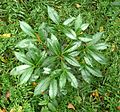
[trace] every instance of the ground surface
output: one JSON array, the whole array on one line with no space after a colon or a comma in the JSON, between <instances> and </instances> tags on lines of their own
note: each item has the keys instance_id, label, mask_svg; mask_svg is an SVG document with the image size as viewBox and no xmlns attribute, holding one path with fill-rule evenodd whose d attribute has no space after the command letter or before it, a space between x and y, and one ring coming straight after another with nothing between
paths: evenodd
<instances>
[{"instance_id":1,"label":"ground surface","mask_svg":"<svg viewBox=\"0 0 120 112\"><path fill-rule=\"evenodd\" d=\"M19 24L19 20L23 20L30 24L36 30L42 22L48 20L47 14L47 10L46 6L48 5L55 8L59 13L63 20L69 16L76 16L80 13L83 17L85 22L90 23L88 33L94 33L100 31L105 31L105 41L109 44L109 48L103 52L108 60L107 65L102 66L101 69L103 74L103 78L96 78L92 84L90 85L83 81L80 86L79 90L77 90L70 88L66 96L58 100L59 105L57 108L58 112L73 112L71 111L80 112L116 112L120 111L120 2L114 2L114 0L1 0L0 5L0 64L0 105L1 109L5 109L9 112L12 108L17 108L16 112L19 110L26 112L40 112L41 107L38 103L43 99L40 97L33 97L32 91L34 87L32 84L28 85L18 86L18 79L16 79L12 76L10 76L10 70L14 67L19 64L15 57L13 52L15 44L24 38L29 38L21 30ZM68 103L73 104L76 110L67 108Z\"/></svg>"}]
</instances>

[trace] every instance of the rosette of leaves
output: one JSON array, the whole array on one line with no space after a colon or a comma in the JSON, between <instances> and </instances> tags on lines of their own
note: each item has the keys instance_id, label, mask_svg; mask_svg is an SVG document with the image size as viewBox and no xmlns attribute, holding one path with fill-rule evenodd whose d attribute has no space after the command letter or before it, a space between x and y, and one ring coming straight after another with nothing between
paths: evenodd
<instances>
[{"instance_id":1,"label":"rosette of leaves","mask_svg":"<svg viewBox=\"0 0 120 112\"><path fill-rule=\"evenodd\" d=\"M15 52L15 55L18 60L24 64L14 68L11 72L11 75L19 75L20 83L21 85L30 81L35 81L39 82L34 91L34 95L38 95L41 94L47 90L51 99L54 99L57 95L58 93L63 91L67 82L70 82L72 87L77 88L78 86L78 82L76 77L81 74L83 78L87 83L91 83L91 76L102 77L101 71L100 70L96 68L96 63L105 64L106 60L102 54L101 55L101 50L103 50L107 48L107 44L104 42L99 41L102 39L103 32L97 32L96 34L90 35L85 33L85 30L88 28L89 24L87 23L83 23L83 19L82 19L81 15L79 15L75 18L76 17L71 17L62 22L57 12L52 8L48 6L48 14L53 23L52 23L50 27L47 23L42 23L38 30L36 32L32 29L30 25L23 21L20 22L20 26L23 31L28 35L34 38L30 39L25 39L20 42L16 45L17 48L22 49L21 52ZM78 73L74 72L74 69L77 69Z\"/></svg>"}]
</instances>

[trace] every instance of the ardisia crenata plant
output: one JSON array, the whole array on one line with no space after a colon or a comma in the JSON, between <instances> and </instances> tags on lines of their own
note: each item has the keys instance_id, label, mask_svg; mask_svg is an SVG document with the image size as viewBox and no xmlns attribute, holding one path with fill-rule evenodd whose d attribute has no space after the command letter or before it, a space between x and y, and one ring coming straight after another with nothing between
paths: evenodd
<instances>
[{"instance_id":1,"label":"ardisia crenata plant","mask_svg":"<svg viewBox=\"0 0 120 112\"><path fill-rule=\"evenodd\" d=\"M20 21L20 26L23 31L28 35L32 37L31 39L25 39L19 42L16 46L16 48L19 48L19 52L15 52L15 55L18 60L23 64L12 69L10 74L13 75L19 75L20 84L24 84L30 82L38 82L37 86L35 87L34 94L35 95L43 94L43 92L48 91L49 91L49 95L51 99L53 99L60 94L64 93L65 87L68 82L75 88L78 88L78 76L82 76L82 77L88 84L92 81L91 77L94 76L98 77L102 77L100 70L96 68L98 64L96 63L104 64L106 63L106 59L104 57L101 53L101 50L103 50L107 48L107 44L104 42L100 42L100 40L103 34L103 32L99 32L93 35L87 34L85 32L89 25L88 23L83 23L83 19L82 19L81 15L79 15L75 18L76 17L71 17L62 22L57 12L52 8L48 6L48 13L49 17L52 21L53 22L49 21L50 26L49 24L43 22L40 26L38 30L39 31L34 31L31 27L30 25L23 21Z\"/></svg>"}]
</instances>

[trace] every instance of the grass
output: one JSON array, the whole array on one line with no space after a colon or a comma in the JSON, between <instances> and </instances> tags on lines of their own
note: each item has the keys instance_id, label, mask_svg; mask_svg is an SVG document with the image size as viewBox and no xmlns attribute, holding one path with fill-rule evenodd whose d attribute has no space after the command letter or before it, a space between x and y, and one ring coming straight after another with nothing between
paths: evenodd
<instances>
[{"instance_id":1,"label":"grass","mask_svg":"<svg viewBox=\"0 0 120 112\"><path fill-rule=\"evenodd\" d=\"M70 88L66 96L62 96L62 97L58 99L59 106L57 107L58 112L70 112L74 111L74 110L67 108L68 103L72 103L74 105L75 109L75 112L119 112L120 110L116 107L120 106L120 58L119 60L120 54L120 50L119 52L120 46L120 15L119 11L120 9L120 5L110 4L115 1L113 0L57 0L5 0L0 3L0 34L6 34L10 33L12 37L6 38L0 35L0 107L5 109L9 112L11 109L16 108L16 112L19 110L26 112L38 112L41 110L41 106L37 105L45 98L38 96L34 98L32 93L34 88L33 84L25 85L21 86L17 85L19 80L11 76L9 72L14 67L19 64L15 58L13 52L15 48L14 47L16 43L24 38L31 38L24 34L21 30L19 26L19 20L23 20L28 23L36 30L43 21L49 21L47 14L47 10L46 6L49 5L55 8L59 13L63 20L67 17L77 15L80 13L83 17L85 22L90 23L89 30L86 31L91 34L100 31L104 31L105 33L104 39L109 45L109 47L104 53L108 61L107 65L100 67L103 74L103 78L96 78L90 86L85 81L81 80L78 90ZM80 6L78 9L75 4L79 4ZM10 93L10 96L7 98L6 94ZM69 89L69 84L68 87Z\"/></svg>"}]
</instances>

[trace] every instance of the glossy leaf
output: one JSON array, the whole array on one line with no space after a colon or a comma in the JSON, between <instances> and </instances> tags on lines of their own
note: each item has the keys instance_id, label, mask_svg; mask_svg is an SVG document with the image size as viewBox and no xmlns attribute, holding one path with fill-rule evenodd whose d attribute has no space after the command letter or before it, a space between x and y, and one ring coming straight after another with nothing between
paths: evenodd
<instances>
[{"instance_id":1,"label":"glossy leaf","mask_svg":"<svg viewBox=\"0 0 120 112\"><path fill-rule=\"evenodd\" d=\"M92 41L92 39L87 37L80 37L79 39L83 42L88 42Z\"/></svg>"},{"instance_id":2,"label":"glossy leaf","mask_svg":"<svg viewBox=\"0 0 120 112\"><path fill-rule=\"evenodd\" d=\"M103 50L107 48L109 46L105 43L99 43L95 45L95 49L99 50Z\"/></svg>"},{"instance_id":3,"label":"glossy leaf","mask_svg":"<svg viewBox=\"0 0 120 112\"><path fill-rule=\"evenodd\" d=\"M65 56L67 57L64 57L67 62L72 65L75 66L79 67L80 65L78 61L73 57L69 56Z\"/></svg>"},{"instance_id":4,"label":"glossy leaf","mask_svg":"<svg viewBox=\"0 0 120 112\"><path fill-rule=\"evenodd\" d=\"M74 21L72 20L76 20L75 19L74 17L71 17L69 18L63 22L63 25L68 25Z\"/></svg>"},{"instance_id":5,"label":"glossy leaf","mask_svg":"<svg viewBox=\"0 0 120 112\"><path fill-rule=\"evenodd\" d=\"M65 51L67 53L77 50L78 46L79 48L81 44L81 42L77 42L75 43L74 43L72 47L71 47Z\"/></svg>"},{"instance_id":6,"label":"glossy leaf","mask_svg":"<svg viewBox=\"0 0 120 112\"><path fill-rule=\"evenodd\" d=\"M99 69L98 71L98 69L87 66L86 65L86 69L93 75L98 77L102 77L102 73L101 73Z\"/></svg>"},{"instance_id":7,"label":"glossy leaf","mask_svg":"<svg viewBox=\"0 0 120 112\"><path fill-rule=\"evenodd\" d=\"M87 29L89 25L88 23L84 23L86 24L83 24L82 23L81 28L83 31Z\"/></svg>"},{"instance_id":8,"label":"glossy leaf","mask_svg":"<svg viewBox=\"0 0 120 112\"><path fill-rule=\"evenodd\" d=\"M79 51L75 51L68 54L71 55L69 56L75 57L79 55L81 53Z\"/></svg>"},{"instance_id":9,"label":"glossy leaf","mask_svg":"<svg viewBox=\"0 0 120 112\"><path fill-rule=\"evenodd\" d=\"M12 69L10 73L12 75L18 75L22 74L25 70L31 67L30 65L22 65L18 66Z\"/></svg>"},{"instance_id":10,"label":"glossy leaf","mask_svg":"<svg viewBox=\"0 0 120 112\"><path fill-rule=\"evenodd\" d=\"M87 64L91 66L92 66L92 60L90 56L86 55L84 58L84 59L86 63Z\"/></svg>"},{"instance_id":11,"label":"glossy leaf","mask_svg":"<svg viewBox=\"0 0 120 112\"><path fill-rule=\"evenodd\" d=\"M73 40L74 40L78 39L76 37L76 32L75 34L74 30L70 29L69 30L65 30L64 32L66 36Z\"/></svg>"},{"instance_id":12,"label":"glossy leaf","mask_svg":"<svg viewBox=\"0 0 120 112\"><path fill-rule=\"evenodd\" d=\"M52 8L48 6L48 14L50 18L54 23L59 24L59 16L56 11Z\"/></svg>"},{"instance_id":13,"label":"glossy leaf","mask_svg":"<svg viewBox=\"0 0 120 112\"><path fill-rule=\"evenodd\" d=\"M95 52L89 51L89 54L98 62L102 64L106 64L106 60L102 55Z\"/></svg>"},{"instance_id":14,"label":"glossy leaf","mask_svg":"<svg viewBox=\"0 0 120 112\"><path fill-rule=\"evenodd\" d=\"M51 80L48 76L47 78L40 81L40 82L36 87L34 91L34 95L38 95L43 93L48 87L50 83L50 79Z\"/></svg>"},{"instance_id":15,"label":"glossy leaf","mask_svg":"<svg viewBox=\"0 0 120 112\"><path fill-rule=\"evenodd\" d=\"M101 38L103 34L103 32L99 32L95 34L94 34L92 38L93 38L91 42L93 44L97 43Z\"/></svg>"},{"instance_id":16,"label":"glossy leaf","mask_svg":"<svg viewBox=\"0 0 120 112\"><path fill-rule=\"evenodd\" d=\"M17 59L23 63L30 65L33 65L28 58L29 57L25 57L27 56L23 53L19 52L15 52L15 55Z\"/></svg>"},{"instance_id":17,"label":"glossy leaf","mask_svg":"<svg viewBox=\"0 0 120 112\"><path fill-rule=\"evenodd\" d=\"M83 69L81 70L82 78L88 83L92 82L91 81L91 76L89 72L85 69Z\"/></svg>"},{"instance_id":18,"label":"glossy leaf","mask_svg":"<svg viewBox=\"0 0 120 112\"><path fill-rule=\"evenodd\" d=\"M20 26L23 31L28 35L34 37L36 37L34 31L31 27L30 25L23 21L20 21Z\"/></svg>"},{"instance_id":19,"label":"glossy leaf","mask_svg":"<svg viewBox=\"0 0 120 112\"><path fill-rule=\"evenodd\" d=\"M57 38L56 39L55 35L51 34L51 39L48 38L47 40L49 49L55 53L56 55L60 54L61 51L60 46L60 45Z\"/></svg>"},{"instance_id":20,"label":"glossy leaf","mask_svg":"<svg viewBox=\"0 0 120 112\"><path fill-rule=\"evenodd\" d=\"M81 28L82 22L82 18L80 14L79 14L76 19L75 22L75 30L77 30Z\"/></svg>"},{"instance_id":21,"label":"glossy leaf","mask_svg":"<svg viewBox=\"0 0 120 112\"><path fill-rule=\"evenodd\" d=\"M57 87L58 89L57 85L57 81L58 80L54 79L50 82L49 91L49 95L51 99L54 99L56 97L57 93Z\"/></svg>"},{"instance_id":22,"label":"glossy leaf","mask_svg":"<svg viewBox=\"0 0 120 112\"><path fill-rule=\"evenodd\" d=\"M38 40L36 39L25 39L21 41L16 45L16 47L21 48L36 48L34 44L32 43Z\"/></svg>"},{"instance_id":23,"label":"glossy leaf","mask_svg":"<svg viewBox=\"0 0 120 112\"><path fill-rule=\"evenodd\" d=\"M57 112L56 108L52 103L48 103L48 108L53 112Z\"/></svg>"},{"instance_id":24,"label":"glossy leaf","mask_svg":"<svg viewBox=\"0 0 120 112\"><path fill-rule=\"evenodd\" d=\"M34 68L32 67L27 69L26 69L20 78L20 84L22 84L27 83L27 82L30 78L33 72Z\"/></svg>"},{"instance_id":25,"label":"glossy leaf","mask_svg":"<svg viewBox=\"0 0 120 112\"><path fill-rule=\"evenodd\" d=\"M60 76L59 83L60 88L61 88L65 87L66 81L66 77L67 79L66 74L64 71Z\"/></svg>"},{"instance_id":26,"label":"glossy leaf","mask_svg":"<svg viewBox=\"0 0 120 112\"><path fill-rule=\"evenodd\" d=\"M68 72L67 71L68 77L69 82L70 81L72 86L75 88L79 87L78 86L78 83L76 78L72 73Z\"/></svg>"}]
</instances>

